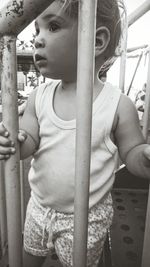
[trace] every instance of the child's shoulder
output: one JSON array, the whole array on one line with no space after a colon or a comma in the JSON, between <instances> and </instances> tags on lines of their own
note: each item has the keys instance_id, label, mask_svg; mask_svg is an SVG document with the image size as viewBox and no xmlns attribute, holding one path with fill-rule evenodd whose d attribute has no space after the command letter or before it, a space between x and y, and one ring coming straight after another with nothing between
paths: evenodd
<instances>
[{"instance_id":1,"label":"child's shoulder","mask_svg":"<svg viewBox=\"0 0 150 267\"><path fill-rule=\"evenodd\" d=\"M57 86L57 84L61 81L59 80L54 80L50 79L50 80L43 83L37 86L36 90L37 92L37 94L43 94L46 90L50 90L55 87Z\"/></svg>"},{"instance_id":2,"label":"child's shoulder","mask_svg":"<svg viewBox=\"0 0 150 267\"><path fill-rule=\"evenodd\" d=\"M138 114L135 106L131 99L127 96L122 93L121 92L120 98L118 104L118 105L115 116L112 130L115 131L118 127L122 127L124 125L128 126L136 121L137 123L138 119Z\"/></svg>"},{"instance_id":3,"label":"child's shoulder","mask_svg":"<svg viewBox=\"0 0 150 267\"><path fill-rule=\"evenodd\" d=\"M137 113L136 108L132 100L127 96L123 94L121 94L119 103L118 106L118 110L117 108L118 114L124 114L124 116L128 114ZM123 113L125 112L126 114Z\"/></svg>"},{"instance_id":4,"label":"child's shoulder","mask_svg":"<svg viewBox=\"0 0 150 267\"><path fill-rule=\"evenodd\" d=\"M135 106L131 99L127 96L121 93L120 99L118 105L118 107L116 113L116 119L119 125L121 126L125 125L129 127L129 125L130 125L135 122L137 123L139 121L138 116L138 114Z\"/></svg>"}]
</instances>

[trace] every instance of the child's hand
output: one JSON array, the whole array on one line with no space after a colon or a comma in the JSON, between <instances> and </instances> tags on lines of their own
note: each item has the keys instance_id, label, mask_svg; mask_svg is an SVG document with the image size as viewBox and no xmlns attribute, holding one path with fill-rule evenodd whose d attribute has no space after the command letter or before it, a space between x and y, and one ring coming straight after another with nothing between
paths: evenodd
<instances>
[{"instance_id":1,"label":"child's hand","mask_svg":"<svg viewBox=\"0 0 150 267\"><path fill-rule=\"evenodd\" d=\"M10 156L10 155L15 153L15 151L14 144L12 140L10 140L8 131L6 129L3 125L3 123L0 123L0 160L4 159L8 159Z\"/></svg>"},{"instance_id":2,"label":"child's hand","mask_svg":"<svg viewBox=\"0 0 150 267\"><path fill-rule=\"evenodd\" d=\"M4 126L2 122L0 124L0 160L7 159L9 158L11 154L14 154L16 150L15 151L14 143L10 138L9 133L5 127ZM18 136L18 141L20 142L24 142L26 140L27 136L24 131L20 130Z\"/></svg>"},{"instance_id":3,"label":"child's hand","mask_svg":"<svg viewBox=\"0 0 150 267\"><path fill-rule=\"evenodd\" d=\"M18 107L18 112L19 116L22 116L25 110L27 103L27 101L26 101Z\"/></svg>"},{"instance_id":4,"label":"child's hand","mask_svg":"<svg viewBox=\"0 0 150 267\"><path fill-rule=\"evenodd\" d=\"M26 132L23 130L19 130L18 136L18 140L21 144L22 143L26 140L27 136Z\"/></svg>"}]
</instances>

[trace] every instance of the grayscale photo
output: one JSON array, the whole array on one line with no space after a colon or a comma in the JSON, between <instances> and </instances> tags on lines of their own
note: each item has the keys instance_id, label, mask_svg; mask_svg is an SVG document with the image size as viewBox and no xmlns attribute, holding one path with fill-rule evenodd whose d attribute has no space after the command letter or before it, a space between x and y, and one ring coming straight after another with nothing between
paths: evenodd
<instances>
[{"instance_id":1,"label":"grayscale photo","mask_svg":"<svg viewBox=\"0 0 150 267\"><path fill-rule=\"evenodd\" d=\"M150 124L150 0L0 0L0 267L150 267Z\"/></svg>"}]
</instances>

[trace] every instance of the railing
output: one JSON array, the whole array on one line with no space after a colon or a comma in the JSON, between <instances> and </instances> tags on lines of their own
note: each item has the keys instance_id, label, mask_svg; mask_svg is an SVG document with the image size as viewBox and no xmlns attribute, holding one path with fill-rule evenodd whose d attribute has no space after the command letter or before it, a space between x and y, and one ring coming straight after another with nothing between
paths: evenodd
<instances>
[{"instance_id":1,"label":"railing","mask_svg":"<svg viewBox=\"0 0 150 267\"><path fill-rule=\"evenodd\" d=\"M10 137L15 141L17 152L6 161L4 166L6 189L6 198L8 245L8 249L9 267L22 267L22 248L21 225L21 211L20 180L19 157L19 146L17 140L18 125L17 106L17 94L16 90L17 86L16 46L16 36L40 13L53 1L43 0L27 0L25 1L10 1L2 8L0 16L0 36L2 39L3 47L2 51L1 72L2 82L1 80L2 94L3 116L4 124L10 133ZM90 109L92 98L93 76L92 77L93 69L94 47L95 17L96 1L86 0L81 0L79 10L79 33L80 39L79 41L80 51L84 50L85 57L78 62L78 79L77 83L78 101L78 110L79 114L82 113L82 116L77 115L77 127L76 170L76 178L77 188L83 188L80 193L76 193L75 201L76 205L75 217L82 213L78 207L82 204L83 217L79 222L75 218L75 229L77 229L75 235L77 237L82 233L77 231L79 229L83 230L83 219L86 226L87 224L88 190L90 151L90 143L91 115L92 109ZM74 244L75 248L74 257L74 266L82 267L86 266L86 258L85 254L87 234L87 227L79 242L78 238L74 238ZM87 180L87 183L80 187L78 180L79 177L83 177L83 181ZM78 261L79 255L77 255L78 251L78 247L83 244L80 254L80 262ZM82 70L84 61L86 61L86 68L83 75ZM81 149L80 143L89 149ZM81 198L84 190L85 201ZM85 89L87 97L86 99L84 95ZM79 206L77 198L81 200ZM78 88L83 88L81 93ZM81 82L83 86L79 86ZM84 133L88 133L85 137ZM91 77L90 81L87 79Z\"/></svg>"},{"instance_id":2,"label":"railing","mask_svg":"<svg viewBox=\"0 0 150 267\"><path fill-rule=\"evenodd\" d=\"M1 241L3 248L5 247L5 242L8 238L8 249L9 267L22 267L22 233L21 210L20 177L19 146L17 140L18 124L17 89L17 75L16 52L16 38L19 33L38 15L50 4L54 1L50 0L19 0L17 1L7 1L0 13L0 34L2 51L0 60L1 68L0 70L1 74L2 100L3 106L3 120L6 127L10 133L11 138L15 141L15 145L18 151L6 161L4 165L4 170L1 166L1 172L4 171L6 190L6 208L5 210L4 187L4 180L0 178L1 194L1 214L3 213L1 221ZM78 58L77 103L78 109L77 117L76 160L76 174L75 211L74 260L74 267L86 267L86 252L87 230L88 200L90 164L91 123L92 124L91 116L92 112L92 97L93 77L92 75L94 67L94 41L96 0L80 0L79 11L79 47ZM142 255L144 255L142 267L149 267L150 255L145 249ZM144 249L150 245L150 239L146 237ZM145 1L146 11L150 8L149 1ZM149 222L146 231L147 237L150 231ZM145 112L149 114L149 104L147 104ZM5 266L5 257L3 257L3 266ZM150 91L150 85L148 79L148 88ZM150 97L148 94L147 98L150 103ZM6 230L6 216L7 218L7 233ZM1 253L5 256L5 249ZM148 212L147 220L150 220ZM147 119L145 114L145 124ZM4 213L6 209L7 215Z\"/></svg>"}]
</instances>

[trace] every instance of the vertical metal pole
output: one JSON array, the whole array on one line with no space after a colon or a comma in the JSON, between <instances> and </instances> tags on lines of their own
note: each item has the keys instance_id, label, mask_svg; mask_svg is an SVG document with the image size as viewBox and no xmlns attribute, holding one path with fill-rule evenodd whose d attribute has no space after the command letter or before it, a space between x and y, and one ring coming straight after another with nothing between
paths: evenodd
<instances>
[{"instance_id":1,"label":"vertical metal pole","mask_svg":"<svg viewBox=\"0 0 150 267\"><path fill-rule=\"evenodd\" d=\"M126 95L129 95L130 91L132 87L133 82L137 72L139 66L143 55L143 51L139 57L135 70L130 84L128 89Z\"/></svg>"},{"instance_id":2,"label":"vertical metal pole","mask_svg":"<svg viewBox=\"0 0 150 267\"><path fill-rule=\"evenodd\" d=\"M6 211L6 205L5 190L4 177L4 173L3 162L0 162L0 234L1 242L2 256L4 256L6 252L7 242L7 228Z\"/></svg>"},{"instance_id":3,"label":"vertical metal pole","mask_svg":"<svg viewBox=\"0 0 150 267\"><path fill-rule=\"evenodd\" d=\"M126 10L125 6L124 5L125 16L124 25L122 33L123 34L123 38L122 42L123 42L121 55L120 64L120 70L119 83L119 87L124 94L125 81L126 67L126 60L127 46L128 30L128 24Z\"/></svg>"},{"instance_id":4,"label":"vertical metal pole","mask_svg":"<svg viewBox=\"0 0 150 267\"><path fill-rule=\"evenodd\" d=\"M86 267L86 263L87 255L86 251L87 249L87 239L88 217L88 208L89 188L90 166L91 137L92 115L93 88L94 74L94 58L95 36L96 16L96 12L97 0L79 0L79 21L78 42L79 46L78 53L78 64L77 87L77 123L76 146L76 161L75 184L75 204L74 233L74 246L73 267Z\"/></svg>"},{"instance_id":5,"label":"vertical metal pole","mask_svg":"<svg viewBox=\"0 0 150 267\"><path fill-rule=\"evenodd\" d=\"M141 267L149 267L150 263L150 252L149 254L150 240L149 236L150 230L150 185L149 187L149 193L147 205L147 210L146 221L144 238L143 251ZM143 128L143 134L145 138L146 139L147 139L148 131L148 126L150 115L150 52L149 55L149 63L147 81L146 100L145 105L144 118L143 123L144 121ZM137 20L147 12L150 10L150 1L148 0L147 0L132 13L128 18L128 27L130 26Z\"/></svg>"},{"instance_id":6,"label":"vertical metal pole","mask_svg":"<svg viewBox=\"0 0 150 267\"><path fill-rule=\"evenodd\" d=\"M145 230L143 247L142 264L142 266L140 267L149 267L150 265L150 255L149 251L150 245L150 185L149 187L149 192L147 206L147 212L146 217ZM149 62L147 79L146 94L145 107L143 123L143 133L146 140L148 137L148 128L150 124L150 87L150 51L149 53Z\"/></svg>"},{"instance_id":7,"label":"vertical metal pole","mask_svg":"<svg viewBox=\"0 0 150 267\"><path fill-rule=\"evenodd\" d=\"M6 200L7 216L8 243L8 247L9 267L22 267L22 249L21 226L21 208L20 185L19 154L19 146L17 141L18 129L18 117L17 94L17 74L16 51L16 37L12 36L4 36L4 47L2 53L2 95L3 117L3 122L5 126L8 130L10 134L10 138L15 142L16 153L9 158L5 163L4 169L5 173Z\"/></svg>"},{"instance_id":8,"label":"vertical metal pole","mask_svg":"<svg viewBox=\"0 0 150 267\"><path fill-rule=\"evenodd\" d=\"M6 251L7 239L7 230L6 209L6 204L5 191L4 174L4 170L3 163L1 160L0 165L0 235L1 243L2 255L3 257ZM0 39L0 88L1 86L1 73L2 67L1 69L2 63L2 57L3 43L3 39ZM2 110L0 110L0 122L2 119Z\"/></svg>"},{"instance_id":9,"label":"vertical metal pole","mask_svg":"<svg viewBox=\"0 0 150 267\"><path fill-rule=\"evenodd\" d=\"M119 84L119 88L121 89L122 93L124 93L125 79L126 65L126 52L125 50L123 51L122 52L120 60L120 69Z\"/></svg>"},{"instance_id":10,"label":"vertical metal pole","mask_svg":"<svg viewBox=\"0 0 150 267\"><path fill-rule=\"evenodd\" d=\"M25 210L26 212L25 203L25 186L24 177L25 179L24 174L24 166L23 161L20 161L20 183L21 199L21 218L22 230L22 234L24 229L25 215Z\"/></svg>"},{"instance_id":11,"label":"vertical metal pole","mask_svg":"<svg viewBox=\"0 0 150 267\"><path fill-rule=\"evenodd\" d=\"M147 79L146 90L145 102L145 106L143 118L143 134L146 140L147 140L148 136L148 128L150 125L150 121L149 123L150 117L150 50L149 52L149 56L148 71Z\"/></svg>"}]
</instances>

